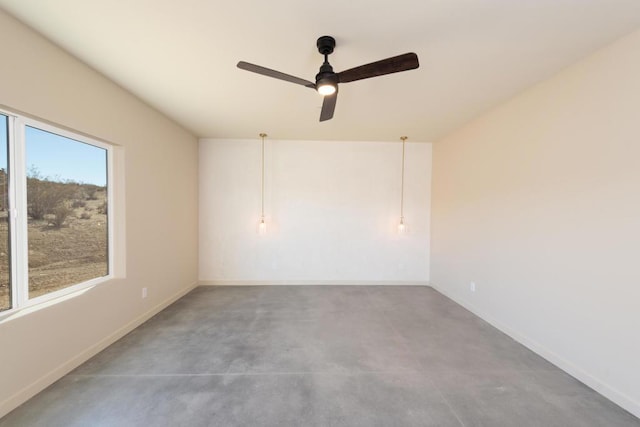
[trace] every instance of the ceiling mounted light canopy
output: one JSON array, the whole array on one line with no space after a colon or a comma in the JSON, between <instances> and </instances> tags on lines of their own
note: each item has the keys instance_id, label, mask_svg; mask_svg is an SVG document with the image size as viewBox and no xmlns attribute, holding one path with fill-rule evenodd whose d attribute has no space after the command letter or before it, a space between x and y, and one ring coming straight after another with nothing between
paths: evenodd
<instances>
[{"instance_id":1,"label":"ceiling mounted light canopy","mask_svg":"<svg viewBox=\"0 0 640 427\"><path fill-rule=\"evenodd\" d=\"M320 122L333 119L336 103L339 83L346 83L384 75L415 69L419 67L418 56L414 53L409 53L385 59L336 73L328 61L328 56L333 52L336 45L335 39L330 36L321 36L316 43L319 53L324 56L324 60L315 79L315 83L310 81L264 67L242 61L238 62L237 67L249 71L266 76L301 85L315 90L324 97L320 117Z\"/></svg>"}]
</instances>

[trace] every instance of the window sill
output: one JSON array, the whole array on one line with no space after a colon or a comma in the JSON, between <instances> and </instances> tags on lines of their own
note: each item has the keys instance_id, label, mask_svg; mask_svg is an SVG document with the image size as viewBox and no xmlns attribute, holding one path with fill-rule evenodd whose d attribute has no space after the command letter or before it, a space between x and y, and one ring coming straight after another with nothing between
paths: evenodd
<instances>
[{"instance_id":1,"label":"window sill","mask_svg":"<svg viewBox=\"0 0 640 427\"><path fill-rule=\"evenodd\" d=\"M103 283L114 279L114 275L108 275L67 287L63 289L28 300L23 306L9 309L0 313L0 325L9 321L14 320L38 311L79 296L96 286Z\"/></svg>"}]
</instances>

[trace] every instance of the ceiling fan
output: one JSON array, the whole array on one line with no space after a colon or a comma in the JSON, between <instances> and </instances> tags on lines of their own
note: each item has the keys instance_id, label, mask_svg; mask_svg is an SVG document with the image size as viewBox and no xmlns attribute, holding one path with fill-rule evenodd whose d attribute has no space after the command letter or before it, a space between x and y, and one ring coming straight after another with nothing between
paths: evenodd
<instances>
[{"instance_id":1,"label":"ceiling fan","mask_svg":"<svg viewBox=\"0 0 640 427\"><path fill-rule=\"evenodd\" d=\"M317 39L317 47L320 54L324 55L324 60L315 79L315 83L274 70L242 61L238 62L237 67L241 69L304 86L315 90L324 96L320 117L320 122L328 120L333 117L336 104L339 83L346 83L403 71L419 68L418 56L414 53L408 53L352 68L338 73L334 72L332 67L328 61L328 55L333 52L336 44L335 39L330 36L323 36Z\"/></svg>"}]
</instances>

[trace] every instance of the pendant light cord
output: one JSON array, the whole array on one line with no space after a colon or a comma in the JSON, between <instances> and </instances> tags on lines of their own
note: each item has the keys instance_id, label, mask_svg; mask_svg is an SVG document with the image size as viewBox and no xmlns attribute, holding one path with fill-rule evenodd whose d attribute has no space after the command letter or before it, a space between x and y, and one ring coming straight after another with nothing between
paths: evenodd
<instances>
[{"instance_id":1,"label":"pendant light cord","mask_svg":"<svg viewBox=\"0 0 640 427\"><path fill-rule=\"evenodd\" d=\"M400 215L401 221L402 223L404 217L403 214L404 191L405 157L405 144L407 137L403 135L400 139L402 140L402 163L401 171L402 169L401 184L401 198Z\"/></svg>"},{"instance_id":2,"label":"pendant light cord","mask_svg":"<svg viewBox=\"0 0 640 427\"><path fill-rule=\"evenodd\" d=\"M264 138L268 135L264 133L260 133L259 137L260 136L262 140L262 165L261 186L261 219L264 220L264 184L265 180L264 178L265 162L264 157L265 151Z\"/></svg>"}]
</instances>

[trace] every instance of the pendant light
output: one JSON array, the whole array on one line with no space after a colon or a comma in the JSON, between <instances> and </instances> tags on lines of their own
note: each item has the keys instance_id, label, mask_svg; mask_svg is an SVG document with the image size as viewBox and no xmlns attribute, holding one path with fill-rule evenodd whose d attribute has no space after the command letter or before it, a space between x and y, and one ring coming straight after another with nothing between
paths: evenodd
<instances>
[{"instance_id":1,"label":"pendant light","mask_svg":"<svg viewBox=\"0 0 640 427\"><path fill-rule=\"evenodd\" d=\"M265 149L264 140L267 135L266 133L260 133L259 136L261 137L262 145L262 156L261 154L262 162L261 187L261 214L258 226L258 234L262 235L266 234L267 230L267 226L265 221L264 208L264 184L265 180L264 176L265 164Z\"/></svg>"},{"instance_id":2,"label":"pendant light","mask_svg":"<svg viewBox=\"0 0 640 427\"><path fill-rule=\"evenodd\" d=\"M398 234L406 234L406 226L404 220L403 206L404 200L404 177L405 171L404 173L405 167L405 145L407 136L401 136L400 138L402 141L402 159L401 168L402 172L401 179L401 187L400 210L400 220L398 226Z\"/></svg>"}]
</instances>

